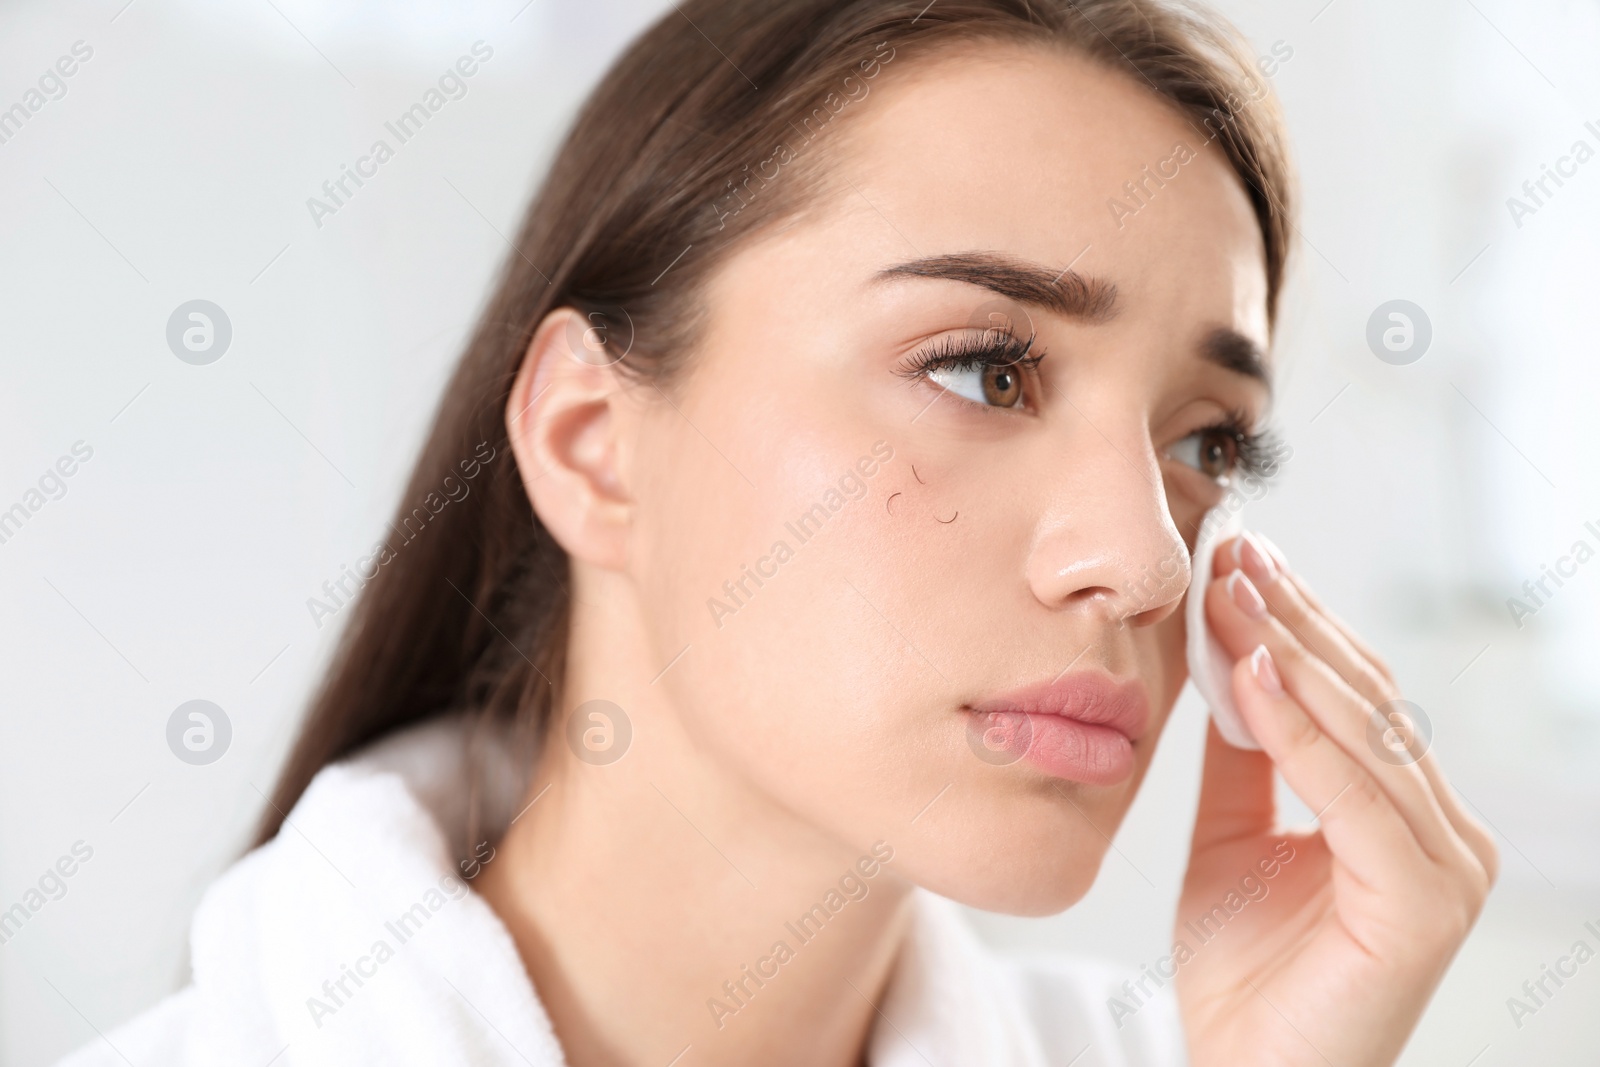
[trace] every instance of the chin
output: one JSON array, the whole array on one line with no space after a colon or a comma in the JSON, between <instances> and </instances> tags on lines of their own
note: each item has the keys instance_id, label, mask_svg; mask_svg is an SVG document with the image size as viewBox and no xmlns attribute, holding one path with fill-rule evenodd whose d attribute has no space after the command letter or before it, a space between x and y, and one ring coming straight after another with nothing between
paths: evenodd
<instances>
[{"instance_id":1,"label":"chin","mask_svg":"<svg viewBox=\"0 0 1600 1067\"><path fill-rule=\"evenodd\" d=\"M926 841L902 850L905 862L901 872L922 887L966 905L986 911L1025 917L1051 916L1072 907L1086 895L1096 879L1108 847L1107 840L1069 806L1063 805L1066 811L1015 813L994 822L976 820L961 829L960 836Z\"/></svg>"}]
</instances>

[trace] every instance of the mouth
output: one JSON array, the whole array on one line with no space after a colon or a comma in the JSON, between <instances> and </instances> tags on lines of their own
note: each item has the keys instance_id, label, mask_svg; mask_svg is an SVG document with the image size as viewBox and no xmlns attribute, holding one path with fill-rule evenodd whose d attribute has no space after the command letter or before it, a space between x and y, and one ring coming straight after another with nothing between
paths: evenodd
<instances>
[{"instance_id":1,"label":"mouth","mask_svg":"<svg viewBox=\"0 0 1600 1067\"><path fill-rule=\"evenodd\" d=\"M1050 776L1093 785L1111 786L1128 779L1134 771L1134 744L1147 730L1150 709L1143 684L1136 680L1119 680L1098 672L1087 671L1060 677L1054 681L1001 694L966 706L969 742L980 759L997 766L1023 761Z\"/></svg>"}]
</instances>

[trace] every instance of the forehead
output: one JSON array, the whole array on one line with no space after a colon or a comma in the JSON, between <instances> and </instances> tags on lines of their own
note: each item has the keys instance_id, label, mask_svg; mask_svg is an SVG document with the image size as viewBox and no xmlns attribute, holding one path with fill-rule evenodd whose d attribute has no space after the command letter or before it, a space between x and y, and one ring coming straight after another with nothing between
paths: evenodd
<instances>
[{"instance_id":1,"label":"forehead","mask_svg":"<svg viewBox=\"0 0 1600 1067\"><path fill-rule=\"evenodd\" d=\"M1147 319L1203 318L1233 327L1266 345L1265 256L1259 226L1239 178L1207 130L1129 75L1051 45L1002 42L964 42L906 63L879 80L868 105L839 131L835 205L869 227L888 228L896 256L988 249L1105 278L1117 286L1125 312Z\"/></svg>"}]
</instances>

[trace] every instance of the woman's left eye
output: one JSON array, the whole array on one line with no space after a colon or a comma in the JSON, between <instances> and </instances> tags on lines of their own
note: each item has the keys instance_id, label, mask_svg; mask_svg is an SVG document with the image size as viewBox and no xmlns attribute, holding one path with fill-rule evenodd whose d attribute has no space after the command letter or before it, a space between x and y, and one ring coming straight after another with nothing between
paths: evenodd
<instances>
[{"instance_id":1,"label":"woman's left eye","mask_svg":"<svg viewBox=\"0 0 1600 1067\"><path fill-rule=\"evenodd\" d=\"M1232 474L1238 464L1240 447L1237 434L1222 428L1209 428L1197 431L1181 439L1168 449L1168 455L1179 462L1192 467L1213 480L1223 482Z\"/></svg>"},{"instance_id":2,"label":"woman's left eye","mask_svg":"<svg viewBox=\"0 0 1600 1067\"><path fill-rule=\"evenodd\" d=\"M1024 393L1021 369L1016 365L972 364L929 368L927 375L935 383L955 394L980 404L1005 408L1014 407L1021 403Z\"/></svg>"}]
</instances>

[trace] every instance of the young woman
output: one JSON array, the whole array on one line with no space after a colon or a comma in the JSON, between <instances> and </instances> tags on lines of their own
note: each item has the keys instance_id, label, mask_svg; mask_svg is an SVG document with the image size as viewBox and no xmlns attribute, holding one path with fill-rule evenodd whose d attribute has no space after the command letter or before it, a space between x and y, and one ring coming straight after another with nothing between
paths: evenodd
<instances>
[{"instance_id":1,"label":"young woman","mask_svg":"<svg viewBox=\"0 0 1600 1067\"><path fill-rule=\"evenodd\" d=\"M270 804L258 846L212 888L194 920L194 984L81 1054L76 1063L911 1064L1375 1064L1393 1062L1480 908L1496 871L1495 847L1450 791L1431 752L1403 759L1367 740L1374 708L1399 695L1385 664L1320 603L1266 539L1245 535L1220 548L1214 581L1190 591L1190 555L1202 516L1264 461L1271 331L1289 244L1291 191L1281 123L1255 59L1212 17L1141 0L691 0L667 14L609 71L559 153L446 396L392 530L365 562L352 624ZM1132 976L1070 961L1010 963L985 952L951 913L949 901L1028 916L1067 909L1088 891L1184 681L1186 591L1234 662L1231 691L1261 750L1231 748L1213 728L1172 955ZM1274 823L1274 771L1321 817L1317 829L1288 833Z\"/></svg>"}]
</instances>

